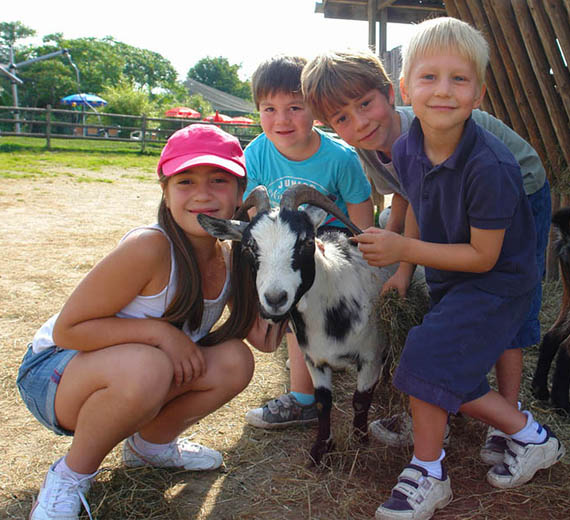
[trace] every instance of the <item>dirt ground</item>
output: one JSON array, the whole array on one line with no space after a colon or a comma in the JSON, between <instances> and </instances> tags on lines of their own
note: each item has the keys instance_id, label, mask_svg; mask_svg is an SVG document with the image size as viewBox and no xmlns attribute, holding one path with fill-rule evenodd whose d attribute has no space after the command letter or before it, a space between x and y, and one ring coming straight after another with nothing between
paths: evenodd
<instances>
[{"instance_id":1,"label":"dirt ground","mask_svg":"<svg viewBox=\"0 0 570 520\"><path fill-rule=\"evenodd\" d=\"M312 428L296 428L279 432L268 432L248 427L243 418L246 410L284 392L289 378L284 367L286 353L283 347L273 354L256 353L256 372L250 385L241 395L187 432L192 438L224 452L225 463L220 471L204 474L142 469L122 470L118 447L109 455L88 499L97 520L150 519L315 519L372 519L377 506L385 499L411 453L404 450L386 449L373 441L365 447L350 439L351 397L354 386L354 373L339 374L335 384L336 402L333 417L337 451L328 458L326 467L318 470L306 468L307 454L315 432ZM25 519L49 465L66 451L71 439L56 436L38 423L20 401L15 384L18 365L37 328L53 313L57 312L73 288L95 263L111 250L123 233L136 225L153 222L159 199L159 188L150 174L109 170L100 173L60 171L51 179L2 179L0 186L0 349L3 361L0 370L0 519ZM570 463L568 456L551 470L540 472L531 483L514 491L498 491L485 483L486 467L479 461L478 450L485 433L482 426L465 418L454 418L452 426L453 437L447 460L455 495L453 502L434 519L569 519ZM570 448L570 421L557 419L556 428ZM381 389L374 403L373 417L387 413ZM529 402L534 413L547 417L551 414L539 403ZM525 368L525 378L529 378L530 365Z\"/></svg>"}]
</instances>

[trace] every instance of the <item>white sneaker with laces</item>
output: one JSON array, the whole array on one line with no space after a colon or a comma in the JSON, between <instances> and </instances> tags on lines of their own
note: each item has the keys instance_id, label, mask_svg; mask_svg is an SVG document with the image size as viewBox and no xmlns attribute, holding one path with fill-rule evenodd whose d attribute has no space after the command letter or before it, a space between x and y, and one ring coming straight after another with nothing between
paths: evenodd
<instances>
[{"instance_id":1,"label":"white sneaker with laces","mask_svg":"<svg viewBox=\"0 0 570 520\"><path fill-rule=\"evenodd\" d=\"M530 481L538 470L548 468L560 460L565 455L565 448L547 426L543 426L547 434L546 439L540 444L528 443L522 443L512 439L507 439L507 449L505 453L503 463L494 466L487 472L487 480L492 486L503 489L514 488Z\"/></svg>"},{"instance_id":2,"label":"white sneaker with laces","mask_svg":"<svg viewBox=\"0 0 570 520\"><path fill-rule=\"evenodd\" d=\"M443 474L441 479L429 476L424 468L411 464L406 466L398 478L398 482L392 490L390 498L376 509L375 520L427 520L431 518L437 509L441 509L450 503L453 497L449 478L442 466Z\"/></svg>"},{"instance_id":3,"label":"white sneaker with laces","mask_svg":"<svg viewBox=\"0 0 570 520\"><path fill-rule=\"evenodd\" d=\"M156 455L143 455L138 452L135 447L132 436L124 441L122 453L123 464L128 467L136 467L149 466L165 468L179 468L191 471L195 471L214 470L221 466L223 461L222 456L219 452L196 443L191 442L185 438L179 438L172 442L165 451Z\"/></svg>"},{"instance_id":4,"label":"white sneaker with laces","mask_svg":"<svg viewBox=\"0 0 570 520\"><path fill-rule=\"evenodd\" d=\"M87 512L90 519L92 520L90 509L85 497L90 487L91 481L95 476L97 472L87 476L80 480L77 480L67 474L55 472L54 469L59 460L50 467L45 478L37 498L30 513L29 520L78 520L82 504Z\"/></svg>"}]
</instances>

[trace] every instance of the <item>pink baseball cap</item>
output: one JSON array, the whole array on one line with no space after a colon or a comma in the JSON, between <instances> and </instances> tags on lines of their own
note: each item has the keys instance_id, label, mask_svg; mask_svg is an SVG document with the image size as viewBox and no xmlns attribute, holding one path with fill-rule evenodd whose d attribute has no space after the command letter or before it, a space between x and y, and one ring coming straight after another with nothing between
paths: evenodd
<instances>
[{"instance_id":1,"label":"pink baseball cap","mask_svg":"<svg viewBox=\"0 0 570 520\"><path fill-rule=\"evenodd\" d=\"M166 176L172 176L194 166L203 165L217 166L238 177L242 178L246 177L245 157L238 139L214 125L200 124L192 124L177 131L171 135L162 151L157 168L157 172Z\"/></svg>"}]
</instances>

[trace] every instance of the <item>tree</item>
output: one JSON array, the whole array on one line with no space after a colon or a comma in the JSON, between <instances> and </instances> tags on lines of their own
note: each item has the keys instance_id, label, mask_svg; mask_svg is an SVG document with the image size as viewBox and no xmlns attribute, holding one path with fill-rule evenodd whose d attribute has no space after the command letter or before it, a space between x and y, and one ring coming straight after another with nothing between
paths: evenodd
<instances>
[{"instance_id":1,"label":"tree","mask_svg":"<svg viewBox=\"0 0 570 520\"><path fill-rule=\"evenodd\" d=\"M24 25L20 22L0 22L0 60L7 63L9 60L9 49L15 47L17 40L26 38L31 36L35 36L36 31Z\"/></svg>"},{"instance_id":2,"label":"tree","mask_svg":"<svg viewBox=\"0 0 570 520\"><path fill-rule=\"evenodd\" d=\"M251 100L251 95L249 82L240 81L238 74L241 65L231 65L227 58L221 57L213 58L207 57L198 61L196 65L190 69L187 75L187 79L193 79L212 87L247 100Z\"/></svg>"}]
</instances>

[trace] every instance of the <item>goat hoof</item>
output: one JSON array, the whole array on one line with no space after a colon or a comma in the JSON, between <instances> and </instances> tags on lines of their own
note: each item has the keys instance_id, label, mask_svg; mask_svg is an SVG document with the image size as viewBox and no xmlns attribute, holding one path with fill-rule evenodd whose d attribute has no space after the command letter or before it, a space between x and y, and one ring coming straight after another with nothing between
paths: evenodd
<instances>
[{"instance_id":1,"label":"goat hoof","mask_svg":"<svg viewBox=\"0 0 570 520\"><path fill-rule=\"evenodd\" d=\"M320 441L314 444L310 451L310 456L311 460L308 467L320 466L323 456L334 449L334 442L330 440L328 441L320 442Z\"/></svg>"},{"instance_id":2,"label":"goat hoof","mask_svg":"<svg viewBox=\"0 0 570 520\"><path fill-rule=\"evenodd\" d=\"M355 429L354 432L355 439L360 443L363 444L368 444L369 442L369 436L368 431L363 431L359 429Z\"/></svg>"},{"instance_id":3,"label":"goat hoof","mask_svg":"<svg viewBox=\"0 0 570 520\"><path fill-rule=\"evenodd\" d=\"M532 393L534 397L542 401L548 401L550 397L550 393L547 388L542 386L536 385L532 385Z\"/></svg>"}]
</instances>

